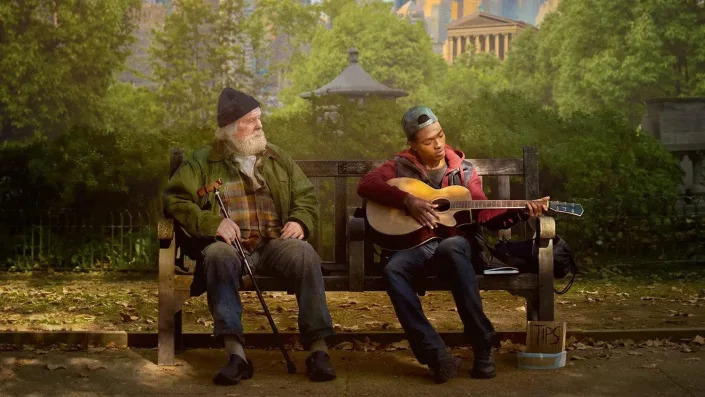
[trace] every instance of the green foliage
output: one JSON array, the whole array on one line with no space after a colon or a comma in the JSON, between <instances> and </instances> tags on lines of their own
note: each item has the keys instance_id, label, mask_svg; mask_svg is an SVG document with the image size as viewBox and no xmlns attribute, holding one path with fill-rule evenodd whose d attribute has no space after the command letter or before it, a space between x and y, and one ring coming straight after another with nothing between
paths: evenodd
<instances>
[{"instance_id":1,"label":"green foliage","mask_svg":"<svg viewBox=\"0 0 705 397\"><path fill-rule=\"evenodd\" d=\"M212 7L204 5L202 0L180 0L174 3L174 11L167 17L163 29L154 32L154 44L150 49L155 80L159 83L158 96L170 116L166 121L167 126L174 129L201 128L214 125L217 99L223 87L229 86L238 89L253 92L260 82L247 66L246 49L258 50L263 37L261 21L245 17L244 0L230 0L222 1Z\"/></svg>"},{"instance_id":2,"label":"green foliage","mask_svg":"<svg viewBox=\"0 0 705 397\"><path fill-rule=\"evenodd\" d=\"M506 76L533 96L556 104L563 115L577 111L598 112L604 110L616 111L635 125L643 112L642 100L655 97L690 96L704 95L705 88L705 3L695 0L672 1L652 0L641 0L630 2L565 0L560 3L557 12L548 15L537 33L526 33L515 42L507 64Z\"/></svg>"},{"instance_id":3,"label":"green foliage","mask_svg":"<svg viewBox=\"0 0 705 397\"><path fill-rule=\"evenodd\" d=\"M297 158L304 159L353 159L368 158L379 159L391 156L405 143L405 138L399 127L399 122L404 109L393 101L373 98L367 98L364 105L338 97L318 98L315 108L309 104L299 104L274 112L263 120L264 129L272 142L285 148Z\"/></svg>"},{"instance_id":4,"label":"green foliage","mask_svg":"<svg viewBox=\"0 0 705 397\"><path fill-rule=\"evenodd\" d=\"M75 0L57 1L35 0L17 1L12 0L0 3L0 140L31 137L36 132L49 136L56 136L78 124L91 125L99 124L104 113L100 109L103 96L113 80L113 73L122 67L128 54L128 46L133 40L131 33L140 4L140 0L112 0L108 2L92 0Z\"/></svg>"},{"instance_id":5,"label":"green foliage","mask_svg":"<svg viewBox=\"0 0 705 397\"><path fill-rule=\"evenodd\" d=\"M259 57L264 60L267 75L277 77L287 75L291 72L291 65L299 63L306 57L305 50L312 39L315 29L310 28L319 22L318 7L305 5L297 0L259 0L251 20L254 30L265 33L267 37L276 38L273 44L268 46L263 44L259 46Z\"/></svg>"},{"instance_id":6,"label":"green foliage","mask_svg":"<svg viewBox=\"0 0 705 397\"><path fill-rule=\"evenodd\" d=\"M334 79L348 64L347 50L354 46L360 51L359 63L372 77L384 84L394 88L403 89L413 93L431 85L440 75L445 67L442 58L432 52L431 40L421 24L412 24L389 12L389 5L379 0L358 5L352 2L341 7L339 15L332 20L332 29L321 26L316 27L311 44L310 54L300 63L293 66L289 77L292 85L281 94L283 103L292 104L299 94L316 89Z\"/></svg>"}]
</instances>

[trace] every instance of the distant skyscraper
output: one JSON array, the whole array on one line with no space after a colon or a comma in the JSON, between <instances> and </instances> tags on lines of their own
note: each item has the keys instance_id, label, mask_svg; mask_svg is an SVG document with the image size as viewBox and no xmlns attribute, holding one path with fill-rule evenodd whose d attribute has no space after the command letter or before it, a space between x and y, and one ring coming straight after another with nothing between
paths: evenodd
<instances>
[{"instance_id":1,"label":"distant skyscraper","mask_svg":"<svg viewBox=\"0 0 705 397\"><path fill-rule=\"evenodd\" d=\"M394 4L393 8L395 11L399 9L401 7L410 0L394 0Z\"/></svg>"}]
</instances>

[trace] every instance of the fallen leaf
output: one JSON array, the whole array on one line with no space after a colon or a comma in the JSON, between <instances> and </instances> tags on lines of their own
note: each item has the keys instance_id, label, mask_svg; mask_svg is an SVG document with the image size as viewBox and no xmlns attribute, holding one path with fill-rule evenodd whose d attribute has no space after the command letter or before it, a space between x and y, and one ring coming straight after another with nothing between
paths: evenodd
<instances>
[{"instance_id":1,"label":"fallen leaf","mask_svg":"<svg viewBox=\"0 0 705 397\"><path fill-rule=\"evenodd\" d=\"M15 377L15 373L11 370L7 368L0 366L0 381L4 381Z\"/></svg>"},{"instance_id":2,"label":"fallen leaf","mask_svg":"<svg viewBox=\"0 0 705 397\"><path fill-rule=\"evenodd\" d=\"M691 342L703 346L701 345L705 345L705 338L702 337L698 335L697 334Z\"/></svg>"},{"instance_id":3,"label":"fallen leaf","mask_svg":"<svg viewBox=\"0 0 705 397\"><path fill-rule=\"evenodd\" d=\"M576 355L572 355L570 358L570 360L585 360L585 357L580 356Z\"/></svg>"},{"instance_id":4,"label":"fallen leaf","mask_svg":"<svg viewBox=\"0 0 705 397\"><path fill-rule=\"evenodd\" d=\"M657 365L655 364L645 364L641 366L638 368L651 369L656 369L657 367Z\"/></svg>"},{"instance_id":5,"label":"fallen leaf","mask_svg":"<svg viewBox=\"0 0 705 397\"><path fill-rule=\"evenodd\" d=\"M45 367L45 368L51 370L49 371L53 371L57 369L65 369L66 367L66 366L62 364L50 363L48 362Z\"/></svg>"},{"instance_id":6,"label":"fallen leaf","mask_svg":"<svg viewBox=\"0 0 705 397\"><path fill-rule=\"evenodd\" d=\"M684 361L699 361L702 359L698 357L687 357L689 358L685 358Z\"/></svg>"},{"instance_id":7,"label":"fallen leaf","mask_svg":"<svg viewBox=\"0 0 705 397\"><path fill-rule=\"evenodd\" d=\"M381 328L383 324L381 321L367 321L369 322L365 322L365 326L369 328Z\"/></svg>"},{"instance_id":8,"label":"fallen leaf","mask_svg":"<svg viewBox=\"0 0 705 397\"><path fill-rule=\"evenodd\" d=\"M97 361L93 362L91 362L86 364L86 368L91 371L93 371L99 369L106 369L106 366L101 363Z\"/></svg>"},{"instance_id":9,"label":"fallen leaf","mask_svg":"<svg viewBox=\"0 0 705 397\"><path fill-rule=\"evenodd\" d=\"M639 356L643 355L643 353L636 351L630 351L629 350L628 355Z\"/></svg>"},{"instance_id":10,"label":"fallen leaf","mask_svg":"<svg viewBox=\"0 0 705 397\"><path fill-rule=\"evenodd\" d=\"M352 342L342 342L335 346L336 349L347 350L353 350L354 346Z\"/></svg>"},{"instance_id":11,"label":"fallen leaf","mask_svg":"<svg viewBox=\"0 0 705 397\"><path fill-rule=\"evenodd\" d=\"M120 312L120 315L124 322L130 322L138 320L139 318L138 316L134 315L124 312Z\"/></svg>"},{"instance_id":12,"label":"fallen leaf","mask_svg":"<svg viewBox=\"0 0 705 397\"><path fill-rule=\"evenodd\" d=\"M341 324L337 323L334 323L333 326L334 331L342 331L343 328Z\"/></svg>"},{"instance_id":13,"label":"fallen leaf","mask_svg":"<svg viewBox=\"0 0 705 397\"><path fill-rule=\"evenodd\" d=\"M351 326L346 326L341 329L345 332L354 332L359 330L359 326L358 325L355 325Z\"/></svg>"},{"instance_id":14,"label":"fallen leaf","mask_svg":"<svg viewBox=\"0 0 705 397\"><path fill-rule=\"evenodd\" d=\"M517 307L513 310L518 311L526 311L526 307L524 306L520 306L518 307Z\"/></svg>"},{"instance_id":15,"label":"fallen leaf","mask_svg":"<svg viewBox=\"0 0 705 397\"><path fill-rule=\"evenodd\" d=\"M691 353L692 351L693 350L689 348L688 345L684 344L681 344L681 346L680 351L686 353Z\"/></svg>"},{"instance_id":16,"label":"fallen leaf","mask_svg":"<svg viewBox=\"0 0 705 397\"><path fill-rule=\"evenodd\" d=\"M402 340L402 341L391 343L390 346L396 349L401 350L406 350L410 349L410 345L408 341L409 340Z\"/></svg>"}]
</instances>

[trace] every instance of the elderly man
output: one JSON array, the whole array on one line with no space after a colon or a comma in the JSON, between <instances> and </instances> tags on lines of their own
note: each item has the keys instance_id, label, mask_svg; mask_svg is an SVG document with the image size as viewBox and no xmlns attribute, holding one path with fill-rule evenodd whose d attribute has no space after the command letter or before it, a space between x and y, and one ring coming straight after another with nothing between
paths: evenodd
<instances>
[{"instance_id":1,"label":"elderly man","mask_svg":"<svg viewBox=\"0 0 705 397\"><path fill-rule=\"evenodd\" d=\"M238 290L243 267L239 256L231 243L238 238L247 252L254 271L285 278L290 282L299 306L298 322L303 345L312 352L306 361L308 378L315 381L333 380L336 376L328 355L325 338L334 334L325 296L320 257L306 240L313 232L318 215L317 202L313 186L291 157L278 147L267 142L262 127L260 105L253 97L231 88L225 88L219 96L215 140L209 145L198 149L182 164L169 181L164 196L165 208L183 227L192 240L198 261L191 289L192 296L207 291L208 305L214 320L214 336L223 339L228 355L228 361L213 378L214 384L235 384L254 375L252 363L246 356L243 347L242 307ZM223 217L212 193L203 188L218 178L222 178L221 196L232 220Z\"/></svg>"},{"instance_id":2,"label":"elderly man","mask_svg":"<svg viewBox=\"0 0 705 397\"><path fill-rule=\"evenodd\" d=\"M416 358L431 369L435 382L442 383L456 376L461 360L449 354L442 340L424 314L413 281L430 270L446 281L455 301L457 310L464 325L464 332L473 349L474 360L471 376L477 378L490 378L495 376L495 367L491 352L491 343L494 333L493 325L484 313L471 258L471 244L462 234L442 240L432 240L413 248L395 252L383 270L389 296ZM463 152L446 145L446 135L437 118L428 107L418 106L408 110L402 119L402 127L410 147L362 178L357 192L360 196L387 206L403 209L420 224L429 228L435 228L439 218L435 210L437 206L387 183L389 179L400 177L415 178L434 188L458 185L468 188L473 200L487 200L479 178L471 163L465 161ZM548 196L540 200L529 202L525 210L482 210L473 215L479 224L492 229L505 229L529 217L538 217L547 207Z\"/></svg>"}]
</instances>

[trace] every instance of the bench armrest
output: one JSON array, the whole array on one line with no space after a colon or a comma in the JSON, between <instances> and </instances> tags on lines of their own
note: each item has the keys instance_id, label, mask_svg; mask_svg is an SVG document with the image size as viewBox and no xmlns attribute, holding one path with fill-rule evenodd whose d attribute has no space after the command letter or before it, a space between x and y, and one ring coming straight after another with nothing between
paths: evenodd
<instances>
[{"instance_id":1,"label":"bench armrest","mask_svg":"<svg viewBox=\"0 0 705 397\"><path fill-rule=\"evenodd\" d=\"M555 237L556 233L555 219L551 217L547 216L540 216L538 219L538 234L540 239L551 239Z\"/></svg>"},{"instance_id":2,"label":"bench armrest","mask_svg":"<svg viewBox=\"0 0 705 397\"><path fill-rule=\"evenodd\" d=\"M175 236L174 231L174 220L169 218L159 218L157 226L157 237L159 242L160 248L168 248Z\"/></svg>"}]
</instances>

